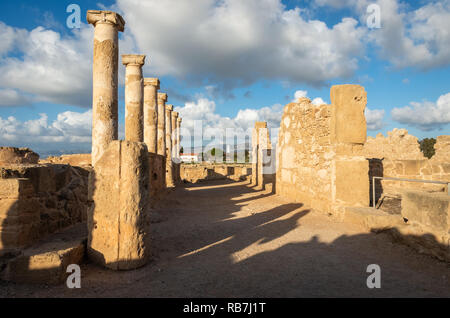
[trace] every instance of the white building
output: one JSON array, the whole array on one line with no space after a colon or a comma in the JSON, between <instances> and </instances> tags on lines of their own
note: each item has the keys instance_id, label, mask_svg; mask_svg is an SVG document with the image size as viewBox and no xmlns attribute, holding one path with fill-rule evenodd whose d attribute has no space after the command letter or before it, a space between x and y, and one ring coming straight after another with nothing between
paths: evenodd
<instances>
[{"instance_id":1,"label":"white building","mask_svg":"<svg viewBox=\"0 0 450 318\"><path fill-rule=\"evenodd\" d=\"M182 153L184 154L180 154L180 158L182 162L191 163L193 162L197 163L197 162L201 161L199 154L193 153Z\"/></svg>"}]
</instances>

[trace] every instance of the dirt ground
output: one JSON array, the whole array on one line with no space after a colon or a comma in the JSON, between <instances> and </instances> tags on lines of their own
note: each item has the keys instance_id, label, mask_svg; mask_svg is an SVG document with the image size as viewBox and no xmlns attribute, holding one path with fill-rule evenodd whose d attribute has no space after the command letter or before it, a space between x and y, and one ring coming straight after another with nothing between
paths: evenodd
<instances>
[{"instance_id":1,"label":"dirt ground","mask_svg":"<svg viewBox=\"0 0 450 318\"><path fill-rule=\"evenodd\" d=\"M262 191L254 191L247 182L212 181L195 185L190 185L173 190L162 205L153 211L152 236L152 261L146 266L135 271L117 272L104 269L89 263L82 266L82 289L69 289L65 286L23 285L0 282L0 297L325 297L398 297L450 297L450 265L428 256L419 254L407 247L393 241L385 234L366 233L356 226L340 222L324 213L311 210L301 204L288 203L275 195ZM378 264L381 268L381 289L369 289L366 285L368 264Z\"/></svg>"}]
</instances>

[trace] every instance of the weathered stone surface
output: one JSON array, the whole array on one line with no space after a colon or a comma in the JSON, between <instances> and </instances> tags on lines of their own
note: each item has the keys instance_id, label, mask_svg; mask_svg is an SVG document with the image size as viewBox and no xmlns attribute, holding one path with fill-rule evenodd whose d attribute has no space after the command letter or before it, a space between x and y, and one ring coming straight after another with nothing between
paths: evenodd
<instances>
[{"instance_id":1,"label":"weathered stone surface","mask_svg":"<svg viewBox=\"0 0 450 318\"><path fill-rule=\"evenodd\" d=\"M370 193L368 176L369 168L368 161L363 157L353 157L351 158L336 158L333 163L334 178L333 179L333 187L332 192L335 193L335 197L333 201L337 204L348 206L360 206L365 207L369 206L369 195Z\"/></svg>"},{"instance_id":2,"label":"weathered stone surface","mask_svg":"<svg viewBox=\"0 0 450 318\"><path fill-rule=\"evenodd\" d=\"M149 176L150 184L150 201L152 204L159 200L162 196L166 187L165 178L166 165L165 160L166 158L160 155L153 153L149 152L149 166L150 172Z\"/></svg>"},{"instance_id":3,"label":"weathered stone surface","mask_svg":"<svg viewBox=\"0 0 450 318\"><path fill-rule=\"evenodd\" d=\"M166 127L165 131L166 141L166 184L169 188L175 186L174 179L173 168L173 164L172 151L173 153L172 136L173 132L172 125L173 121L172 120L173 105L166 105Z\"/></svg>"},{"instance_id":4,"label":"weathered stone surface","mask_svg":"<svg viewBox=\"0 0 450 318\"><path fill-rule=\"evenodd\" d=\"M126 66L125 85L125 139L131 141L140 142L144 142L144 132L143 125L144 121L143 102L144 92L142 72L142 67L145 62L145 55L139 55L129 54L127 55L122 55L122 63Z\"/></svg>"},{"instance_id":5,"label":"weathered stone surface","mask_svg":"<svg viewBox=\"0 0 450 318\"><path fill-rule=\"evenodd\" d=\"M69 226L86 220L87 200L87 181L88 171L84 169L67 165L22 165L3 168L0 183L0 250L6 250L24 247L49 234Z\"/></svg>"},{"instance_id":6,"label":"weathered stone surface","mask_svg":"<svg viewBox=\"0 0 450 318\"><path fill-rule=\"evenodd\" d=\"M47 159L41 160L38 162L42 164L48 163L57 164L67 164L73 166L78 166L83 167L90 166L91 164L91 154L70 154L72 155L52 156L48 157Z\"/></svg>"},{"instance_id":7,"label":"weathered stone surface","mask_svg":"<svg viewBox=\"0 0 450 318\"><path fill-rule=\"evenodd\" d=\"M22 283L59 284L65 282L69 273L67 273L67 267L71 264L80 264L83 260L85 252L87 233L86 223L83 223L69 228L58 233L52 235L41 242L39 242L34 246L23 250L16 256L6 261L6 266L0 275L3 280Z\"/></svg>"},{"instance_id":8,"label":"weathered stone surface","mask_svg":"<svg viewBox=\"0 0 450 318\"><path fill-rule=\"evenodd\" d=\"M444 162L449 164L450 162L450 135L441 135L436 138L436 142L434 146L435 151L435 155L430 159L434 161L435 162Z\"/></svg>"},{"instance_id":9,"label":"weathered stone surface","mask_svg":"<svg viewBox=\"0 0 450 318\"><path fill-rule=\"evenodd\" d=\"M93 203L88 214L88 227L89 231L88 246L88 255L95 262L112 269L119 270L132 269L142 266L147 262L149 254L148 220L147 209L149 189L149 176L148 149L144 143L125 141L113 141L96 166L89 179L89 195Z\"/></svg>"},{"instance_id":10,"label":"weathered stone surface","mask_svg":"<svg viewBox=\"0 0 450 318\"><path fill-rule=\"evenodd\" d=\"M118 99L118 31L123 31L125 23L122 17L116 13L108 11L89 10L87 13L87 22L95 26L94 37L93 70L93 110L92 133L92 164L95 166L96 161L100 158L110 142L118 138Z\"/></svg>"},{"instance_id":11,"label":"weathered stone surface","mask_svg":"<svg viewBox=\"0 0 450 318\"><path fill-rule=\"evenodd\" d=\"M251 174L251 165L249 164L218 165L210 164L180 164L180 172L181 180L185 182L194 183L204 181L213 180L228 179L238 181L246 180Z\"/></svg>"},{"instance_id":12,"label":"weathered stone surface","mask_svg":"<svg viewBox=\"0 0 450 318\"><path fill-rule=\"evenodd\" d=\"M165 93L157 93L157 98L158 108L157 115L158 113L157 126L157 154L161 155L162 156L166 156L166 132L165 134L166 128L166 108L165 104L167 100L167 94Z\"/></svg>"},{"instance_id":13,"label":"weathered stone surface","mask_svg":"<svg viewBox=\"0 0 450 318\"><path fill-rule=\"evenodd\" d=\"M158 115L157 96L157 92L159 88L159 80L156 78L144 78L144 141L146 144L150 153L157 153L157 131Z\"/></svg>"},{"instance_id":14,"label":"weathered stone surface","mask_svg":"<svg viewBox=\"0 0 450 318\"><path fill-rule=\"evenodd\" d=\"M21 164L34 164L38 163L39 159L39 155L28 148L3 147L0 147L0 165Z\"/></svg>"},{"instance_id":15,"label":"weathered stone surface","mask_svg":"<svg viewBox=\"0 0 450 318\"><path fill-rule=\"evenodd\" d=\"M367 95L363 87L359 85L353 85L348 84L344 85L336 85L332 86L330 94L331 99L332 117L331 127L332 137L335 142L360 144L364 144L366 140L366 122L364 114L364 110L367 103Z\"/></svg>"},{"instance_id":16,"label":"weathered stone surface","mask_svg":"<svg viewBox=\"0 0 450 318\"><path fill-rule=\"evenodd\" d=\"M301 98L296 102L285 106L281 122L278 140L277 155L276 193L295 202L300 202L322 211L329 212L341 212L343 206L369 206L369 187L368 162L361 154L362 145L365 141L366 129L364 114L366 99L365 91L361 86L353 85L340 85L331 89L333 105L313 105L309 99Z\"/></svg>"},{"instance_id":17,"label":"weathered stone surface","mask_svg":"<svg viewBox=\"0 0 450 318\"><path fill-rule=\"evenodd\" d=\"M380 132L375 138L371 137L368 137L363 149L363 154L368 158L383 158L393 160L417 160L426 159L420 150L420 146L416 137L409 135L407 130L394 128L391 132L388 132L388 136L384 137Z\"/></svg>"},{"instance_id":18,"label":"weathered stone surface","mask_svg":"<svg viewBox=\"0 0 450 318\"><path fill-rule=\"evenodd\" d=\"M378 210L374 208L366 207L346 207L344 215L344 221L362 226L363 227L368 230L376 229L378 231L385 229L389 229L396 226L401 226L404 224L403 220L399 215L395 215L391 214Z\"/></svg>"},{"instance_id":19,"label":"weathered stone surface","mask_svg":"<svg viewBox=\"0 0 450 318\"><path fill-rule=\"evenodd\" d=\"M407 219L409 223L419 223L429 228L439 232L446 232L450 233L450 196L445 193L431 193L420 191L409 190L404 192L402 196L402 216Z\"/></svg>"}]
</instances>

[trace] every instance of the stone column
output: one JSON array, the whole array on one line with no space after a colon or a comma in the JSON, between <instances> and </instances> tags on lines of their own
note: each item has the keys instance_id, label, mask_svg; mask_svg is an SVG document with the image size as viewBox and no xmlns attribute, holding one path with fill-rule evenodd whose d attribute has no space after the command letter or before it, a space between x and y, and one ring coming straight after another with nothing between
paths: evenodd
<instances>
[{"instance_id":1,"label":"stone column","mask_svg":"<svg viewBox=\"0 0 450 318\"><path fill-rule=\"evenodd\" d=\"M172 147L172 117L173 105L166 105L166 131L165 129L166 137L166 184L169 188L170 187L174 186L173 172Z\"/></svg>"},{"instance_id":2,"label":"stone column","mask_svg":"<svg viewBox=\"0 0 450 318\"><path fill-rule=\"evenodd\" d=\"M172 114L172 149L173 149L172 153L172 157L175 158L177 163L178 163L178 155L177 151L178 147L177 132L178 131L177 126L177 121L179 114L178 112L173 111Z\"/></svg>"},{"instance_id":3,"label":"stone column","mask_svg":"<svg viewBox=\"0 0 450 318\"><path fill-rule=\"evenodd\" d=\"M182 119L183 118L179 117L177 119L177 155L179 159L180 157L181 144L180 133L181 125Z\"/></svg>"},{"instance_id":4,"label":"stone column","mask_svg":"<svg viewBox=\"0 0 450 318\"><path fill-rule=\"evenodd\" d=\"M122 55L122 62L126 67L125 94L125 140L140 142L143 142L143 86L142 67L145 62L145 55Z\"/></svg>"},{"instance_id":5,"label":"stone column","mask_svg":"<svg viewBox=\"0 0 450 318\"><path fill-rule=\"evenodd\" d=\"M261 144L261 134L265 131L267 132L267 122L256 122L254 128L252 132L252 181L251 185L260 187L262 183L262 173L263 175L262 166L262 147L265 146ZM265 130L262 133L261 130Z\"/></svg>"},{"instance_id":6,"label":"stone column","mask_svg":"<svg viewBox=\"0 0 450 318\"><path fill-rule=\"evenodd\" d=\"M89 10L87 13L87 22L95 27L94 32L93 73L93 95L92 112L93 116L92 123L92 165L94 166L104 152L110 142L118 139L118 31L123 32L124 28L125 22L121 16L115 12L107 11Z\"/></svg>"},{"instance_id":7,"label":"stone column","mask_svg":"<svg viewBox=\"0 0 450 318\"><path fill-rule=\"evenodd\" d=\"M165 93L157 93L157 102L158 106L157 115L158 113L157 122L157 154L164 156L166 155L166 139L165 135L166 123L166 109L165 104L167 100L167 94Z\"/></svg>"},{"instance_id":8,"label":"stone column","mask_svg":"<svg viewBox=\"0 0 450 318\"><path fill-rule=\"evenodd\" d=\"M158 120L157 95L157 91L159 88L159 80L156 78L144 78L144 141L147 145L149 152L153 153L157 153L157 124Z\"/></svg>"}]
</instances>

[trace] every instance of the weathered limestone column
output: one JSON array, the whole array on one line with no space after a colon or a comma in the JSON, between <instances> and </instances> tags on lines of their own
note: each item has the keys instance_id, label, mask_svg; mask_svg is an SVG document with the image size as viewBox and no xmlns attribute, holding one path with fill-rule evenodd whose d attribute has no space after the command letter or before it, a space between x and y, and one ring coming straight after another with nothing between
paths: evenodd
<instances>
[{"instance_id":1,"label":"weathered limestone column","mask_svg":"<svg viewBox=\"0 0 450 318\"><path fill-rule=\"evenodd\" d=\"M177 151L178 147L177 130L178 132L177 125L177 121L179 114L178 112L173 111L172 114L172 149L173 149L172 153L172 157L176 159L179 157ZM178 160L175 161L178 163Z\"/></svg>"},{"instance_id":2,"label":"weathered limestone column","mask_svg":"<svg viewBox=\"0 0 450 318\"><path fill-rule=\"evenodd\" d=\"M180 152L181 148L180 143L181 143L180 134L182 118L180 117L178 117L177 120L177 157L180 158Z\"/></svg>"},{"instance_id":3,"label":"weathered limestone column","mask_svg":"<svg viewBox=\"0 0 450 318\"><path fill-rule=\"evenodd\" d=\"M92 145L92 165L94 166L104 152L110 142L118 139L118 31L123 32L124 28L125 22L121 16L115 12L107 11L89 10L87 13L87 22L95 27L94 32L93 73L93 96Z\"/></svg>"},{"instance_id":4,"label":"weathered limestone column","mask_svg":"<svg viewBox=\"0 0 450 318\"><path fill-rule=\"evenodd\" d=\"M87 252L90 259L96 263L115 270L124 270L137 268L146 264L149 257L149 231L148 227L150 222L148 212L149 177L148 150L144 143L125 140L117 140L110 143L89 177L89 199L93 201L88 214L88 237Z\"/></svg>"},{"instance_id":5,"label":"weathered limestone column","mask_svg":"<svg viewBox=\"0 0 450 318\"><path fill-rule=\"evenodd\" d=\"M157 153L157 125L158 121L157 92L159 88L159 80L156 78L144 78L144 141L147 145L149 152L153 153Z\"/></svg>"},{"instance_id":6,"label":"weathered limestone column","mask_svg":"<svg viewBox=\"0 0 450 318\"><path fill-rule=\"evenodd\" d=\"M174 186L173 172L172 147L172 117L173 105L166 105L166 184L169 188Z\"/></svg>"},{"instance_id":7,"label":"weathered limestone column","mask_svg":"<svg viewBox=\"0 0 450 318\"><path fill-rule=\"evenodd\" d=\"M166 155L166 139L165 135L166 125L166 108L165 104L167 100L167 94L165 93L157 93L157 102L158 106L157 115L158 113L157 122L157 154L164 156Z\"/></svg>"},{"instance_id":8,"label":"weathered limestone column","mask_svg":"<svg viewBox=\"0 0 450 318\"><path fill-rule=\"evenodd\" d=\"M143 142L143 86L142 67L145 62L145 55L135 55L131 54L129 55L122 55L122 62L126 67L125 94L125 140L140 142Z\"/></svg>"},{"instance_id":9,"label":"weathered limestone column","mask_svg":"<svg viewBox=\"0 0 450 318\"><path fill-rule=\"evenodd\" d=\"M255 122L255 126L252 132L252 176L251 181L252 179L251 186L255 186L259 184L258 178L262 173L260 165L262 165L261 161L258 154L260 153L260 140L259 142L260 129L265 128L267 129L267 123L265 122Z\"/></svg>"}]
</instances>

